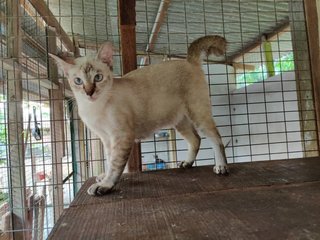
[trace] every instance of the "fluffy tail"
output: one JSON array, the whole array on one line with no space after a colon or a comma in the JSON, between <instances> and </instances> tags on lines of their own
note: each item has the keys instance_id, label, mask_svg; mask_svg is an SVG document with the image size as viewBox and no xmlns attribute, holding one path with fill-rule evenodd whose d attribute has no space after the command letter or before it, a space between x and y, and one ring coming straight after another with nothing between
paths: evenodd
<instances>
[{"instance_id":1,"label":"fluffy tail","mask_svg":"<svg viewBox=\"0 0 320 240\"><path fill-rule=\"evenodd\" d=\"M208 56L211 54L219 55L223 55L225 52L227 43L225 39L225 38L222 37L217 35L211 35L213 36L208 36L202 37L192 42L188 49L187 61L193 64L200 65L202 61L201 58L201 53L204 52Z\"/></svg>"}]
</instances>

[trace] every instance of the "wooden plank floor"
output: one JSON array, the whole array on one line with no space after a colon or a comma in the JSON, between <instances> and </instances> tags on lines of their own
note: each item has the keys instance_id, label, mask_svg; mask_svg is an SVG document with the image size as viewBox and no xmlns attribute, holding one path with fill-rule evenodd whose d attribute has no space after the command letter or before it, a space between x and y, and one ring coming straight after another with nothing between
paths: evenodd
<instances>
[{"instance_id":1,"label":"wooden plank floor","mask_svg":"<svg viewBox=\"0 0 320 240\"><path fill-rule=\"evenodd\" d=\"M90 178L83 186L72 203L69 209L66 209L50 234L49 239L59 240L64 239L81 239L85 240L108 239L124 240L129 239L179 239L183 240L192 239L320 239L320 157L305 159L234 164L230 165L231 174L227 176L217 176L213 174L212 167L197 167L190 169L176 169L151 172L124 174L120 183L112 194L101 197L92 197L85 193L87 189L95 180Z\"/></svg>"}]
</instances>

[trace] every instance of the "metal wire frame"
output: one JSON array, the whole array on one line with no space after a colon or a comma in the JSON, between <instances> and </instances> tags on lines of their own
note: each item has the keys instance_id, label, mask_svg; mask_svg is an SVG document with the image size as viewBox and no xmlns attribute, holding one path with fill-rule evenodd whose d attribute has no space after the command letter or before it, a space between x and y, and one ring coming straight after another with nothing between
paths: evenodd
<instances>
[{"instance_id":1,"label":"metal wire frame","mask_svg":"<svg viewBox=\"0 0 320 240\"><path fill-rule=\"evenodd\" d=\"M36 142L30 133L25 144L39 143L41 151L38 161L32 162L33 152L29 153L32 159L24 162L25 174L28 180L24 188L28 189L29 194L39 192L38 187L42 185L45 198L44 217L42 225L25 226L34 235L37 229L44 239L52 229L56 209L67 207L77 191L85 180L102 172L105 154L100 142L81 122L77 113L77 108L72 98L49 98L48 88L57 88L52 82L44 88L43 82L48 79L46 55L48 51L47 44L35 50L36 43L47 43L48 39L43 26L43 18L25 0L22 8L23 14L22 28L27 33L22 37L29 40L24 49L30 54L23 58L27 60L21 69L35 69L35 75L28 74L23 77L25 91L23 99L31 106L35 104L38 108L37 116L43 131L46 130L47 138ZM208 80L213 109L213 114L221 132L225 144L229 162L255 161L318 155L320 149L305 147L317 141L314 109L302 109L306 102L313 102L312 98L303 98L304 94L312 91L311 87L306 89L285 89L288 85L296 83L296 79L284 79L284 74L280 74L280 80L262 81L260 92L251 92L249 85L244 86L242 91L237 90L236 75L247 74L247 70L237 71L228 63L223 65L221 60L206 59L203 68ZM257 16L256 23L261 35L263 26L279 22L283 13L276 5L286 3L302 4L302 0L290 1L277 1L273 0L263 1L218 1L217 10L208 9L209 1L199 0L192 16L189 4L195 4L191 1L179 1L182 6L178 11L170 7L161 28L156 49L145 54L155 17L154 7L158 7L159 1L143 1L136 2L143 7L137 9L137 35L144 35L148 38L138 37L138 59L149 58L143 65L152 64L165 59L185 57L187 47L194 38L208 34L219 34L225 36L232 46L246 47L245 37L257 33L243 26L251 22L243 19L247 13ZM109 22L117 23L117 11L110 11L106 16L101 13L101 4L98 0L94 1L88 14L88 6L85 0L55 1L49 0L47 4L61 24L70 21L70 31L78 45L81 56L94 54L103 40L112 40L119 50L119 33ZM177 166L177 162L184 160L187 149L186 144L179 135L170 129L164 129L165 137L154 136L142 142L142 158L145 170L159 169ZM53 146L63 143L65 149L64 160L61 164L65 172L59 184L50 179L50 171L58 170L61 166L45 158L48 151L51 155L59 153ZM265 62L263 49L259 46L240 57L238 63L258 66ZM6 182L0 186L0 191L9 193L10 203L5 210L11 211L18 206L13 204L12 184L14 176L10 174L8 157L5 164L0 169L7 173ZM210 143L203 137L200 151L195 165L205 165L214 163L213 151ZM295 17L290 8L287 12L290 16L291 30L286 30L296 35L305 32L305 28L299 29L293 24L301 25L304 21L303 8L294 11ZM55 115L47 117L46 109L51 108L50 102L63 101L64 114L62 119L54 119ZM272 42L279 46L272 52L280 57L291 52L298 53L299 49L282 50L283 43L292 43L289 39L281 40L279 32ZM9 77L3 60L0 67L2 76L5 80L0 92L7 96L7 81L21 81L16 77ZM51 124L63 122L64 134L63 140L52 139ZM4 37L0 43L1 57L8 60L6 44L9 40L6 34L5 28L1 25L4 30ZM121 56L116 55L115 70L118 76L121 72ZM104 8L116 9L116 1L103 1ZM266 21L259 18L267 12L274 14L274 20ZM255 5L257 9L243 12L243 3ZM259 8L259 3L273 3L273 8L266 10ZM281 88L270 91L268 86L273 83L280 83ZM99 23L108 22L106 31L100 32ZM240 29L230 29L229 24L240 24ZM297 109L287 109L292 102L299 105ZM87 22L93 23L92 32L88 33ZM310 72L309 68L296 70L301 74ZM311 76L299 81L307 84L311 82ZM211 31L216 24L222 24L222 29ZM4 10L8 0L0 2L0 8ZM239 3L233 9L228 9L230 2ZM230 17L233 11L240 16L236 20ZM69 90L64 84L61 89L67 96ZM270 110L270 105L282 106L280 110L274 109ZM294 58L296 65L307 59ZM58 49L65 50L63 43L58 41ZM309 125L313 128L301 128L302 118L305 125ZM217 13L221 14L221 19L217 20L212 17ZM5 117L1 126L7 126L8 122ZM82 27L82 37L75 34ZM28 118L24 118L25 130L28 125ZM254 128L262 128L266 130L258 133ZM273 130L275 125L281 125L281 129ZM37 180L38 172L42 173L41 180ZM8 101L4 99L1 104L7 105ZM250 54L254 55L253 59L247 59ZM271 93L279 98L270 98ZM43 148L48 145L50 146L49 151ZM197 15L201 16L198 20L193 17ZM229 36L239 36L230 40ZM34 209L42 209L39 204ZM297 96L288 99L293 93ZM37 26L31 25L33 19ZM64 12L70 7L70 13ZM7 114L5 106L2 111ZM108 35L113 27L112 35ZM53 189L61 189L55 193ZM280 115L280 120L274 117ZM6 214L0 210L0 215ZM182 28L176 32L178 26ZM263 72L256 68L257 72ZM294 147L301 145L299 149ZM64 197L59 196L62 192ZM192 17L192 22L188 21ZM55 203L53 199L58 199Z\"/></svg>"},{"instance_id":2,"label":"metal wire frame","mask_svg":"<svg viewBox=\"0 0 320 240\"><path fill-rule=\"evenodd\" d=\"M280 82L280 89L269 90L269 86L273 82L264 80L256 84L261 84L261 91L251 93L250 86L244 86L242 92L236 91L237 84L235 75L247 75L249 71L236 72L230 67L226 66L224 71L214 73L211 69L210 60L203 68L209 82L214 116L217 122L226 146L228 162L235 162L279 159L318 155L319 151L317 141L314 108L304 109L297 105L306 102L313 104L311 99L298 98L302 94L313 89L295 89L291 87L297 83L294 77L288 80L283 78L284 73L279 75L279 79L273 80L274 84ZM200 25L198 30L193 31L188 28L188 18L191 14L186 12L186 6L189 2L182 1L180 9L184 9L184 19L175 20L167 17L162 26L162 33L165 37L160 38L159 46L168 46L162 56L164 60L173 56L186 56L186 51L171 53L171 41L176 45L184 45L183 50L187 48L191 36L198 35L215 34L215 32L208 31L206 27L218 23L213 20L208 20L207 14L215 13L206 11L206 1L197 2L200 7L194 9L194 14L202 13L203 19L193 23ZM159 144L176 144L182 140L180 136L176 139L167 138L168 140L152 138L142 142L142 155L148 158L145 162L145 168L157 169L157 165L151 156L162 156L168 167L177 167L177 162L184 160L187 149L186 145L180 146L174 151L168 148L159 150ZM226 9L222 0L219 10L222 16L223 30L218 33L222 35L239 34L240 38L236 40L232 39L230 44L240 44L244 48L247 43L241 37L256 32L252 31L242 30L241 26L250 22L240 20L248 12L241 12L243 3L238 2L239 19L232 20L226 17L232 10ZM288 53L293 53L294 49L286 46L292 44L292 39L281 39L281 33L286 32L293 34L305 33L305 28L300 29L291 29L289 27L277 33L270 42L278 47L272 53L280 58ZM240 55L239 63L246 65L261 66L265 62L262 44L245 54ZM205 147L201 147L198 157L195 164L214 164L213 151L207 151L211 148L205 142ZM148 14L154 16L153 11L154 6L149 2L144 1L145 11L139 8L141 15L146 19L141 19L141 23L151 26L156 22L150 22ZM303 8L295 9L296 18L293 18L289 8L288 12L292 28L294 23L301 25L305 23ZM250 1L256 5L257 24L259 29L258 35L264 35L260 25L268 22L259 20L260 14L266 11L259 8L259 3L267 1ZM301 129L299 117L302 113L310 115L306 121L312 128ZM225 23L240 24L240 30L231 32L225 32ZM282 14L277 9L278 1L268 1L275 5L270 14L274 14L275 23L281 20L277 17ZM157 61L158 52L149 52L148 58L152 65L152 60ZM175 32L169 28L176 29L178 24L185 27L181 32ZM311 77L299 81L311 86ZM292 69L292 72L310 72L309 68L300 70ZM179 43L174 36L181 36L185 34L185 38ZM302 4L302 1L281 1L291 4ZM257 126L265 128L262 133L252 129ZM300 134L310 134L309 139L301 139ZM297 64L306 60L296 58L292 60ZM176 152L175 160L169 157L168 153ZM217 82L215 79L223 76L226 80ZM263 73L263 71L256 68L251 72ZM241 98L241 102L232 101L232 98ZM250 54L255 55L255 59L247 59ZM238 154L238 149L248 149L244 152ZM181 12L171 11L172 16ZM299 52L304 50L295 49L295 55ZM147 27L150 36L152 27ZM236 118L241 118L243 122L237 122ZM245 133L238 130L248 128ZM274 129L278 125L283 127L280 129ZM271 95L279 97L274 99L270 98ZM215 102L224 98L224 102ZM270 109L276 105L279 109ZM307 44L305 40L304 45L307 50ZM308 149L306 145L314 145ZM153 8L147 8L150 4ZM164 168L163 164L158 167ZM257 99L252 98L259 95ZM226 127L231 129L225 131ZM256 150L263 147L261 151ZM261 118L255 121L254 118ZM296 104L296 108L291 107ZM272 19L269 24L273 23ZM143 45L143 41L139 44Z\"/></svg>"}]
</instances>

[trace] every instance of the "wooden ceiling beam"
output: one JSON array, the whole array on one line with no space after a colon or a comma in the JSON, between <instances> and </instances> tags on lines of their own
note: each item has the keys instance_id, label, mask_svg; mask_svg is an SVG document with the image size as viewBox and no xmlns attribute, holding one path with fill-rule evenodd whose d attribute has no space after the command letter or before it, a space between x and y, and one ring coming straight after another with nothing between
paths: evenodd
<instances>
[{"instance_id":1,"label":"wooden ceiling beam","mask_svg":"<svg viewBox=\"0 0 320 240\"><path fill-rule=\"evenodd\" d=\"M247 44L239 51L230 56L227 57L227 61L230 62L234 62L245 54L259 47L262 43L262 37L265 36L265 39L268 40L272 40L276 39L279 35L280 34L285 31L288 31L290 27L290 23L289 19L286 20L277 25L269 31L267 32L269 33L263 33L256 37L256 39L254 41L250 42Z\"/></svg>"}]
</instances>

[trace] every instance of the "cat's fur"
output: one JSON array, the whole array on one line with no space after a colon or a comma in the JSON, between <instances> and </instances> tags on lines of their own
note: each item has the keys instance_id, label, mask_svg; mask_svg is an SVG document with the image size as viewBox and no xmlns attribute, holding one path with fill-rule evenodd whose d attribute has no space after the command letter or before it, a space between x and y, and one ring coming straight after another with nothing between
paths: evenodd
<instances>
[{"instance_id":1,"label":"cat's fur","mask_svg":"<svg viewBox=\"0 0 320 240\"><path fill-rule=\"evenodd\" d=\"M70 61L65 61L55 55L51 55L56 61L68 79L78 105L79 115L88 128L101 138L108 154L106 173L97 177L97 182L88 189L89 195L100 195L105 194L113 188L119 179L127 162L134 141L150 136L154 131L166 127L175 127L186 140L189 146L187 159L180 164L181 167L191 167L199 150L200 138L197 132L199 130L212 140L215 153L215 163L214 172L218 174L224 174L228 172L225 153L221 138L212 117L208 85L201 67L201 53L222 55L225 51L226 43L224 38L217 36L206 36L194 41L188 49L188 55L186 60L164 62L135 70L118 79L113 79L112 70L112 46L109 42L102 46L95 58L81 57ZM103 75L103 81L95 82L94 78L98 73ZM84 83L76 86L75 78L80 78Z\"/></svg>"}]
</instances>

